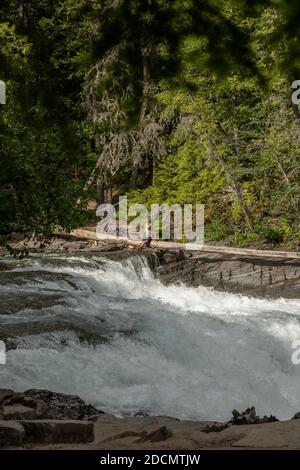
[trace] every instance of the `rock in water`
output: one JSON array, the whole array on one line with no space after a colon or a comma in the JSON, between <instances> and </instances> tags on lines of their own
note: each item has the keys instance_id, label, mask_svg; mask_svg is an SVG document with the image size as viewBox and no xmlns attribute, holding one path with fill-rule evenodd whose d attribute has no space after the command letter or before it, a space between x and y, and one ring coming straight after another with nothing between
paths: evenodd
<instances>
[{"instance_id":1,"label":"rock in water","mask_svg":"<svg viewBox=\"0 0 300 470\"><path fill-rule=\"evenodd\" d=\"M46 390L38 390L32 389L24 392L24 395L35 400L40 400L46 403L47 408L43 416L48 419L54 419L58 420L61 419L86 420L93 416L103 413L95 408L91 405L87 405L82 399L77 396L63 394L61 393L56 393Z\"/></svg>"},{"instance_id":2,"label":"rock in water","mask_svg":"<svg viewBox=\"0 0 300 470\"><path fill-rule=\"evenodd\" d=\"M245 411L241 413L236 410L233 410L232 413L233 417L230 423L235 425L256 424L269 423L274 422L279 420L275 416L271 415L270 417L265 416L262 418L256 415L256 412L255 407L252 407L245 410Z\"/></svg>"},{"instance_id":3,"label":"rock in water","mask_svg":"<svg viewBox=\"0 0 300 470\"><path fill-rule=\"evenodd\" d=\"M257 420L257 418L256 411L254 407L252 407L245 410L245 411L241 413L234 409L232 412L233 417L231 421L233 425L234 424L236 425L247 424L256 424Z\"/></svg>"}]
</instances>

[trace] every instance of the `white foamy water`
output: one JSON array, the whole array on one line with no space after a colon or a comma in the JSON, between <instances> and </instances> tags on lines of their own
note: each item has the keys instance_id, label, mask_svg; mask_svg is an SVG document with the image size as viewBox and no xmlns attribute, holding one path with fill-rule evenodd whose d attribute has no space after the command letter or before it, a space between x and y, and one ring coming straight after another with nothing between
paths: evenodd
<instances>
[{"instance_id":1,"label":"white foamy water","mask_svg":"<svg viewBox=\"0 0 300 470\"><path fill-rule=\"evenodd\" d=\"M32 296L32 307L20 308L13 314L0 316L0 324L7 326L36 322L45 325L62 322L74 326L63 331L32 332L17 338L17 348L8 352L7 366L0 366L1 386L22 390L29 388L43 388L78 395L105 411L120 415L143 411L154 415L163 414L182 418L228 420L233 408L242 409L254 405L259 415L274 414L281 419L290 417L300 409L300 366L293 365L291 359L293 341L300 338L300 300L262 300L215 292L204 287L166 286L155 279L143 259L136 259L120 262L99 258L70 257L66 258L52 257L19 262L10 273L10 282L5 282L5 276L1 278L0 292L16 297ZM80 341L79 330L105 337L106 343ZM39 309L34 309L35 296L46 300ZM57 295L58 302L53 302L53 295ZM11 280L12 272L16 277Z\"/></svg>"}]
</instances>

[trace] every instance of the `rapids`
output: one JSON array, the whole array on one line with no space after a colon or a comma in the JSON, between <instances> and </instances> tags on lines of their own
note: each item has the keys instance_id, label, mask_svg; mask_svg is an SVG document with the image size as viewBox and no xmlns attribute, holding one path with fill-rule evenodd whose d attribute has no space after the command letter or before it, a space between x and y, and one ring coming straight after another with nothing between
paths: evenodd
<instances>
[{"instance_id":1,"label":"rapids","mask_svg":"<svg viewBox=\"0 0 300 470\"><path fill-rule=\"evenodd\" d=\"M119 262L102 256L66 256L52 255L16 261L8 258L1 261L0 280L0 336L7 344L7 365L0 365L0 386L22 391L29 388L43 388L77 395L101 409L119 416L140 413L175 416L181 419L229 420L232 408L243 409L255 405L258 415L273 414L282 419L289 418L300 409L300 367L291 362L293 340L300 339L300 300L263 300L222 293L203 287L191 288L181 285L166 286L154 277L144 258L136 256Z\"/></svg>"}]
</instances>

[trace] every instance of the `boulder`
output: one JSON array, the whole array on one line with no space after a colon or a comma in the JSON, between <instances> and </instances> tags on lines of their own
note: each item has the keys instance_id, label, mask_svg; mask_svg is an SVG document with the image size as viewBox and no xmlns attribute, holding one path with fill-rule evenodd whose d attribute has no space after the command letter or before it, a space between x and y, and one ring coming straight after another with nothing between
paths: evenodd
<instances>
[{"instance_id":1,"label":"boulder","mask_svg":"<svg viewBox=\"0 0 300 470\"><path fill-rule=\"evenodd\" d=\"M53 419L57 420L60 419L83 420L88 419L93 416L103 413L90 405L88 405L81 399L77 396L73 395L68 395L61 393L56 393L46 390L38 390L32 389L24 392L24 395L32 400L46 403L46 409L43 414L43 417L47 419Z\"/></svg>"},{"instance_id":2,"label":"boulder","mask_svg":"<svg viewBox=\"0 0 300 470\"><path fill-rule=\"evenodd\" d=\"M98 416L101 412L92 406L87 404L77 396L51 392L47 390L28 390L23 393L13 392L12 390L0 389L0 418L5 420L20 419L48 419L87 420L92 417Z\"/></svg>"}]
</instances>

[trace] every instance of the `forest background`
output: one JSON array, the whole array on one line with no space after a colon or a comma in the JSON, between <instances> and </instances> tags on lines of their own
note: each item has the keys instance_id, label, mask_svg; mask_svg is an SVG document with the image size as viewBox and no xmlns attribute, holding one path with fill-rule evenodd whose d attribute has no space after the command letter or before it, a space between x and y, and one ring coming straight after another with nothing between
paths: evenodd
<instances>
[{"instance_id":1,"label":"forest background","mask_svg":"<svg viewBox=\"0 0 300 470\"><path fill-rule=\"evenodd\" d=\"M130 201L147 204L205 203L206 241L243 245L266 244L297 248L300 238L300 186L299 173L300 151L300 108L292 102L292 82L300 78L300 6L296 0L239 1L235 0L8 0L0 3L0 78L7 86L7 104L0 107L0 233L7 236L13 231L31 231L49 233L58 226L66 231L93 222L96 218L90 202L116 202L119 195L126 194Z\"/></svg>"}]
</instances>

